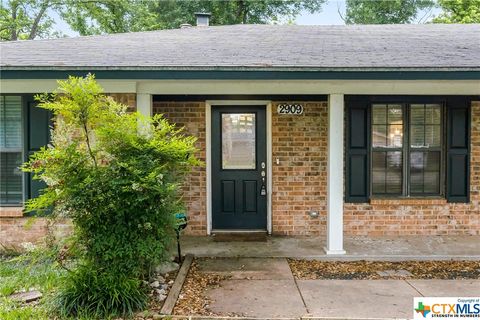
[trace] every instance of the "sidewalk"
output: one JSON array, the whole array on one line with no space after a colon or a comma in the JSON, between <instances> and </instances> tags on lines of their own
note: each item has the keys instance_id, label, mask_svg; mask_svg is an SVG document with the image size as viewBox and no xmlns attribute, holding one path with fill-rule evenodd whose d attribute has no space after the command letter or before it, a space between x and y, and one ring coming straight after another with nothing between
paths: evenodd
<instances>
[{"instance_id":1,"label":"sidewalk","mask_svg":"<svg viewBox=\"0 0 480 320\"><path fill-rule=\"evenodd\" d=\"M287 260L283 258L221 258L217 259L198 260L199 272L229 276L227 280L222 280L218 287L207 289L205 295L211 302L208 309L217 314L264 318L297 318L301 317L355 319L363 318L378 319L383 318L408 319L413 317L413 298L423 296L480 296L480 280L295 280L291 272Z\"/></svg>"},{"instance_id":2,"label":"sidewalk","mask_svg":"<svg viewBox=\"0 0 480 320\"><path fill-rule=\"evenodd\" d=\"M323 249L325 245L325 237L287 237L269 236L267 242L214 242L212 237L203 236L199 237L182 236L182 251L186 254L192 254L197 257L281 257L331 260L335 259L346 260L357 260L361 259L372 260L440 260L444 259L473 260L480 260L480 236L426 236L404 237L345 237L345 248L347 255L335 256L326 256Z\"/></svg>"}]
</instances>

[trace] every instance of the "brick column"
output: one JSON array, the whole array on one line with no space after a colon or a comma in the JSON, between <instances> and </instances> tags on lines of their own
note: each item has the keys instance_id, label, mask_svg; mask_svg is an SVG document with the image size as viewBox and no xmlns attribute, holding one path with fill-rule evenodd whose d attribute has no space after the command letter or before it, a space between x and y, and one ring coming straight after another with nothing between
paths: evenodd
<instances>
[{"instance_id":1,"label":"brick column","mask_svg":"<svg viewBox=\"0 0 480 320\"><path fill-rule=\"evenodd\" d=\"M345 254L343 247L343 205L344 175L343 171L344 161L344 94L330 94L328 108L328 146L327 179L327 245L324 251L328 254Z\"/></svg>"}]
</instances>

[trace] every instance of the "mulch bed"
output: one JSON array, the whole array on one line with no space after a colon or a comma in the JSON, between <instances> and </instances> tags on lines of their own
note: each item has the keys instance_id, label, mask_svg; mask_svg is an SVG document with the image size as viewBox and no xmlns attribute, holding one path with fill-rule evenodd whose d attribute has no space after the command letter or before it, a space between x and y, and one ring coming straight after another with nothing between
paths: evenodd
<instances>
[{"instance_id":1,"label":"mulch bed","mask_svg":"<svg viewBox=\"0 0 480 320\"><path fill-rule=\"evenodd\" d=\"M406 261L396 262L374 261L319 261L288 259L289 264L293 274L296 279L304 280L319 279L336 279L353 280L370 279L374 280L379 279L475 279L480 279L480 261ZM407 271L412 275L395 275L383 276L376 273L379 271Z\"/></svg>"},{"instance_id":2,"label":"mulch bed","mask_svg":"<svg viewBox=\"0 0 480 320\"><path fill-rule=\"evenodd\" d=\"M198 265L194 259L191 266L188 274L183 285L182 289L176 304L173 310L173 315L188 315L211 316L220 316L209 310L209 305L211 302L205 295L206 290L210 288L214 288L219 286L222 280L228 279L228 276L199 272Z\"/></svg>"}]
</instances>

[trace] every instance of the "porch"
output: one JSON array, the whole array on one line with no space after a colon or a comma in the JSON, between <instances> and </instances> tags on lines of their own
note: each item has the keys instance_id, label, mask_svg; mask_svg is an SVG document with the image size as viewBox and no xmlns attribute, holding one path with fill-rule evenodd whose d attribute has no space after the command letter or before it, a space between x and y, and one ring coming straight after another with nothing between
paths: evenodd
<instances>
[{"instance_id":1,"label":"porch","mask_svg":"<svg viewBox=\"0 0 480 320\"><path fill-rule=\"evenodd\" d=\"M335 259L346 260L384 260L388 261L415 260L480 260L480 236L428 236L378 237L344 236L344 247L347 254L341 255L327 255L323 249L326 241L325 237L298 237L272 236L268 237L266 242L215 242L212 237L196 236L181 236L182 254L192 254L197 257L241 257L270 258L284 257L323 260L331 260Z\"/></svg>"}]
</instances>

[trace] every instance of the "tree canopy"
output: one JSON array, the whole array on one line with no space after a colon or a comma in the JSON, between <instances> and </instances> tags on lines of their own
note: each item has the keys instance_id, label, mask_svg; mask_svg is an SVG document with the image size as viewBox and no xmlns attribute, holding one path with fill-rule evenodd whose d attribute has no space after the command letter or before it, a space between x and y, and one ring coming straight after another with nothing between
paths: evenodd
<instances>
[{"instance_id":1,"label":"tree canopy","mask_svg":"<svg viewBox=\"0 0 480 320\"><path fill-rule=\"evenodd\" d=\"M439 4L443 11L439 16L433 19L433 23L460 23L464 24L469 23L480 23L480 0L439 0Z\"/></svg>"},{"instance_id":2,"label":"tree canopy","mask_svg":"<svg viewBox=\"0 0 480 320\"><path fill-rule=\"evenodd\" d=\"M432 0L378 0L374 1L370 0L346 0L346 14L343 20L348 24L402 24L415 22L418 17L420 11L433 7L434 3Z\"/></svg>"},{"instance_id":3,"label":"tree canopy","mask_svg":"<svg viewBox=\"0 0 480 320\"><path fill-rule=\"evenodd\" d=\"M50 0L12 0L6 1L2 0L0 8L0 40L30 40L38 37L42 38L52 36L59 36L60 33L53 31L54 22L50 12L59 8L58 4Z\"/></svg>"}]
</instances>

